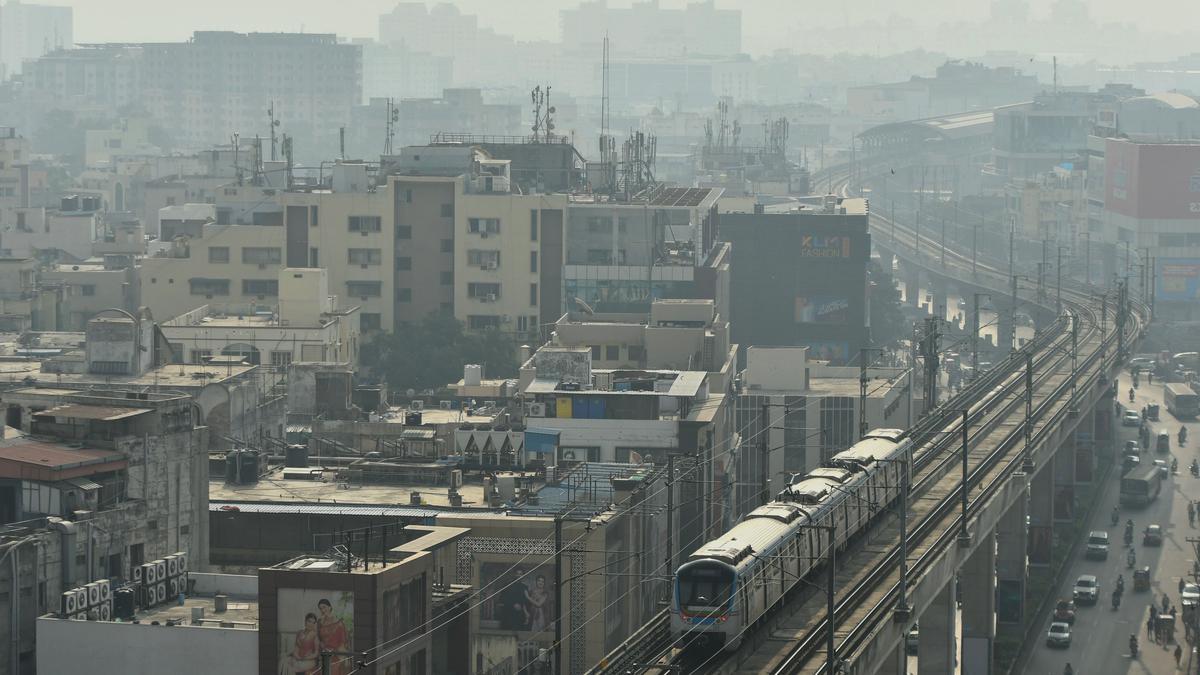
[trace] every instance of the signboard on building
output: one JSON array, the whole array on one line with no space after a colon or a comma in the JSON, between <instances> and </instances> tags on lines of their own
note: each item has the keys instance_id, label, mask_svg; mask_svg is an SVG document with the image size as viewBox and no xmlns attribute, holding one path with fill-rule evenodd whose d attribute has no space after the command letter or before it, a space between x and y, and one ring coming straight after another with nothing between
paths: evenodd
<instances>
[{"instance_id":1,"label":"signboard on building","mask_svg":"<svg viewBox=\"0 0 1200 675\"><path fill-rule=\"evenodd\" d=\"M797 323L846 324L850 305L848 298L825 295L797 295L795 301L795 317Z\"/></svg>"},{"instance_id":2,"label":"signboard on building","mask_svg":"<svg viewBox=\"0 0 1200 675\"><path fill-rule=\"evenodd\" d=\"M349 591L280 588L277 595L277 628L279 632L280 672L298 673L320 671L320 652L327 651L342 653L353 651L354 617L354 594ZM333 672L350 672L346 669Z\"/></svg>"},{"instance_id":3,"label":"signboard on building","mask_svg":"<svg viewBox=\"0 0 1200 675\"><path fill-rule=\"evenodd\" d=\"M1164 301L1192 301L1200 299L1200 259L1190 258L1164 258L1156 260L1156 299Z\"/></svg>"},{"instance_id":4,"label":"signboard on building","mask_svg":"<svg viewBox=\"0 0 1200 675\"><path fill-rule=\"evenodd\" d=\"M850 237L840 235L836 236L816 235L810 234L801 236L799 256L806 258L850 258L851 242Z\"/></svg>"}]
</instances>

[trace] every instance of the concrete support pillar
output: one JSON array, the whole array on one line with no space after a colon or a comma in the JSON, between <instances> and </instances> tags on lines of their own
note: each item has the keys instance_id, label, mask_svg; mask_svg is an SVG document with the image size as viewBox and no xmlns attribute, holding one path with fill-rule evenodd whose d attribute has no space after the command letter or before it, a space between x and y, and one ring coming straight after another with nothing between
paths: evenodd
<instances>
[{"instance_id":1,"label":"concrete support pillar","mask_svg":"<svg viewBox=\"0 0 1200 675\"><path fill-rule=\"evenodd\" d=\"M962 675L990 675L996 622L995 616L996 582L996 550L990 534L984 534L984 539L968 559L960 572L962 593Z\"/></svg>"},{"instance_id":2,"label":"concrete support pillar","mask_svg":"<svg viewBox=\"0 0 1200 675\"><path fill-rule=\"evenodd\" d=\"M947 317L948 303L948 282L944 277L931 274L929 284L931 300L930 314L942 318Z\"/></svg>"},{"instance_id":3,"label":"concrete support pillar","mask_svg":"<svg viewBox=\"0 0 1200 675\"><path fill-rule=\"evenodd\" d=\"M1014 348L1014 324L1012 317L1010 306L1006 303L1001 303L997 302L995 305L997 312L997 339L996 348L1001 351L1006 353L1010 351Z\"/></svg>"},{"instance_id":4,"label":"concrete support pillar","mask_svg":"<svg viewBox=\"0 0 1200 675\"><path fill-rule=\"evenodd\" d=\"M880 668L876 671L877 675L907 675L907 656L903 642L883 661Z\"/></svg>"},{"instance_id":5,"label":"concrete support pillar","mask_svg":"<svg viewBox=\"0 0 1200 675\"><path fill-rule=\"evenodd\" d=\"M910 263L904 266L901 270L902 278L905 285L905 302L910 305L915 307L919 307L921 302L920 281L920 267Z\"/></svg>"},{"instance_id":6,"label":"concrete support pillar","mask_svg":"<svg viewBox=\"0 0 1200 675\"><path fill-rule=\"evenodd\" d=\"M956 608L954 583L950 581L921 615L919 621L920 628L918 664L919 675L944 675L955 672L956 656Z\"/></svg>"},{"instance_id":7,"label":"concrete support pillar","mask_svg":"<svg viewBox=\"0 0 1200 675\"><path fill-rule=\"evenodd\" d=\"M997 576L996 611L997 621L1002 625L1011 625L1019 628L1024 612L1024 593L1027 577L1027 547L1028 539L1026 524L1028 509L1028 500L1021 500L1010 508L1002 517L997 526L996 572Z\"/></svg>"},{"instance_id":8,"label":"concrete support pillar","mask_svg":"<svg viewBox=\"0 0 1200 675\"><path fill-rule=\"evenodd\" d=\"M1075 509L1075 481L1076 463L1074 442L1070 439L1055 453L1054 464L1054 503L1053 514L1055 523L1069 523L1073 521Z\"/></svg>"},{"instance_id":9,"label":"concrete support pillar","mask_svg":"<svg viewBox=\"0 0 1200 675\"><path fill-rule=\"evenodd\" d=\"M1091 484L1095 478L1096 466L1096 416L1092 410L1081 410L1080 412L1083 416L1074 434L1075 458L1075 484Z\"/></svg>"},{"instance_id":10,"label":"concrete support pillar","mask_svg":"<svg viewBox=\"0 0 1200 675\"><path fill-rule=\"evenodd\" d=\"M1028 556L1030 565L1045 566L1050 565L1053 545L1054 500L1054 460L1052 456L1042 458L1042 464L1036 468L1030 487L1030 502Z\"/></svg>"}]
</instances>

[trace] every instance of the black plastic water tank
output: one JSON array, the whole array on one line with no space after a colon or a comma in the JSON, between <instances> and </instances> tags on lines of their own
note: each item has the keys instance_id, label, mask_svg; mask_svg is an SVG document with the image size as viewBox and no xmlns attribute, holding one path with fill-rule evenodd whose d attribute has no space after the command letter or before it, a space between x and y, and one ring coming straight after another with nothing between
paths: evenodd
<instances>
[{"instance_id":1,"label":"black plastic water tank","mask_svg":"<svg viewBox=\"0 0 1200 675\"><path fill-rule=\"evenodd\" d=\"M288 446L286 451L285 464L287 468L306 468L308 465L308 449L307 445L301 444L294 444Z\"/></svg>"}]
</instances>

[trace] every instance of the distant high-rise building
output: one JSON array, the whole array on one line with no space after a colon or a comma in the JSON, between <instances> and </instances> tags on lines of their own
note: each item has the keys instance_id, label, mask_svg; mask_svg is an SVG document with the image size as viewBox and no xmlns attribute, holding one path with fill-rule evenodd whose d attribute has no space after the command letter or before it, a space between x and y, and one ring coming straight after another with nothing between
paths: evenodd
<instances>
[{"instance_id":1,"label":"distant high-rise building","mask_svg":"<svg viewBox=\"0 0 1200 675\"><path fill-rule=\"evenodd\" d=\"M21 63L27 59L34 59L54 50L69 47L73 44L73 10L69 7L21 3L17 0L9 0L0 10L0 77L5 79L21 71Z\"/></svg>"},{"instance_id":2,"label":"distant high-rise building","mask_svg":"<svg viewBox=\"0 0 1200 675\"><path fill-rule=\"evenodd\" d=\"M625 56L677 57L686 55L731 56L742 52L742 17L739 9L717 9L713 0L689 3L682 9L665 9L655 0L635 2L628 8L609 7L606 0L589 0L572 9L561 10L562 42L573 49L599 53L605 36L609 36L613 49Z\"/></svg>"}]
</instances>

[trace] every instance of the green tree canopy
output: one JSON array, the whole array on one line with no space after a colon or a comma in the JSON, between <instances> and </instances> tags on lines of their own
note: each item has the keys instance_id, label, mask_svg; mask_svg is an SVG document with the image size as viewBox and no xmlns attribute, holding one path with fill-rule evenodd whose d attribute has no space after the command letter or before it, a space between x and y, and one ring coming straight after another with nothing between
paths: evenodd
<instances>
[{"instance_id":1,"label":"green tree canopy","mask_svg":"<svg viewBox=\"0 0 1200 675\"><path fill-rule=\"evenodd\" d=\"M882 347L895 346L900 340L908 337L909 329L901 308L900 294L891 273L885 270L877 263L872 262L868 265L869 303L872 342L875 346Z\"/></svg>"},{"instance_id":2,"label":"green tree canopy","mask_svg":"<svg viewBox=\"0 0 1200 675\"><path fill-rule=\"evenodd\" d=\"M413 389L420 390L441 388L462 378L464 364L473 363L483 365L486 378L515 377L518 368L515 341L510 335L497 331L466 332L462 323L451 316L432 314L420 322L393 333L380 333L362 347L361 360L372 378L384 380L392 390Z\"/></svg>"}]
</instances>

